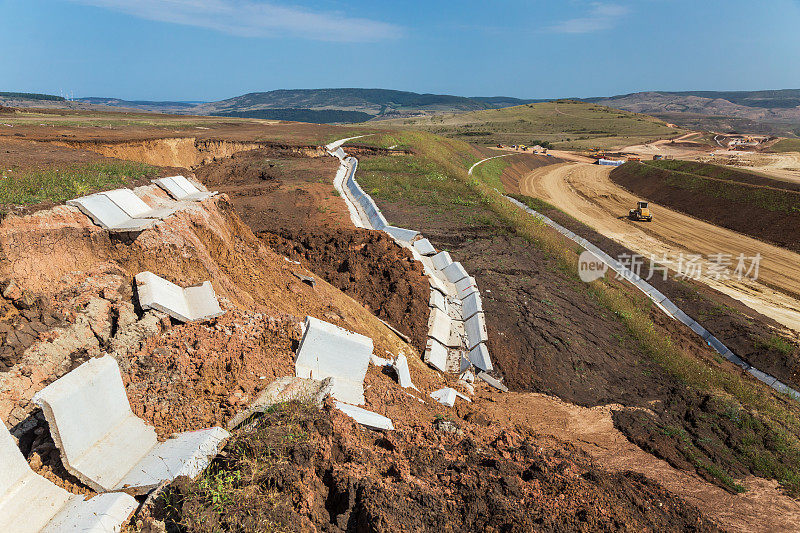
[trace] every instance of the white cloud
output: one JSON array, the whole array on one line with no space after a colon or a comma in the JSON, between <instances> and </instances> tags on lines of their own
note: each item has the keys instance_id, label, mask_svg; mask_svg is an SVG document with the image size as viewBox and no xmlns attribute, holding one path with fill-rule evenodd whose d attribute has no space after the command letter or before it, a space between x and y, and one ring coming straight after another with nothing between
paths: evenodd
<instances>
[{"instance_id":1,"label":"white cloud","mask_svg":"<svg viewBox=\"0 0 800 533\"><path fill-rule=\"evenodd\" d=\"M357 42L368 42L396 38L402 34L402 30L398 25L361 18L353 18L338 12L318 12L296 6L283 6L273 3L254 0L70 0L77 3L114 10L144 19L205 28L242 37L282 37L291 36L326 41Z\"/></svg>"},{"instance_id":2,"label":"white cloud","mask_svg":"<svg viewBox=\"0 0 800 533\"><path fill-rule=\"evenodd\" d=\"M586 16L569 19L561 22L550 27L550 30L557 33L580 34L591 33L606 30L614 27L618 20L629 13L629 8L617 4L599 3L592 3Z\"/></svg>"}]
</instances>

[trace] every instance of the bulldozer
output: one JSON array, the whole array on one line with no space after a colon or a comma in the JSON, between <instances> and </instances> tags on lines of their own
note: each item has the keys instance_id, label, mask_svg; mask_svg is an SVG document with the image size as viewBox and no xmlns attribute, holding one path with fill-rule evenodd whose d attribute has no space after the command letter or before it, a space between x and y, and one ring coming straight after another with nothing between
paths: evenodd
<instances>
[{"instance_id":1,"label":"bulldozer","mask_svg":"<svg viewBox=\"0 0 800 533\"><path fill-rule=\"evenodd\" d=\"M638 201L635 209L631 209L628 216L631 220L642 221L652 221L652 214L651 214L648 206L648 202L644 201Z\"/></svg>"}]
</instances>

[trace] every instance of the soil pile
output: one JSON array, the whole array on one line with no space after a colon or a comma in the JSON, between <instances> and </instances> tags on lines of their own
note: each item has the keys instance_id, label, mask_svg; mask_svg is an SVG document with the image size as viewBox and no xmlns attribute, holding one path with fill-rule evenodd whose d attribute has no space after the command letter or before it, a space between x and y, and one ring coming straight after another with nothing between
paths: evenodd
<instances>
[{"instance_id":1,"label":"soil pile","mask_svg":"<svg viewBox=\"0 0 800 533\"><path fill-rule=\"evenodd\" d=\"M674 530L717 531L697 510L638 473L609 474L596 469L582 452L553 439L477 426L467 422L436 419L407 430L381 434L360 428L350 419L328 407L323 411L288 403L268 413L249 432L242 432L226 447L226 455L214 463L205 477L194 483L185 478L177 480L158 501L152 518L198 532L286 530L299 531L517 531L614 530L622 528L640 531Z\"/></svg>"},{"instance_id":2,"label":"soil pile","mask_svg":"<svg viewBox=\"0 0 800 533\"><path fill-rule=\"evenodd\" d=\"M324 233L301 230L295 232L284 228L278 235L264 232L258 235L277 252L299 261L305 266L339 289L363 304L373 313L390 323L412 339L412 344L420 353L424 352L427 337L429 309L428 304L430 290L428 281L421 264L413 260L410 252L400 247L386 233L357 229L339 229Z\"/></svg>"},{"instance_id":3,"label":"soil pile","mask_svg":"<svg viewBox=\"0 0 800 533\"><path fill-rule=\"evenodd\" d=\"M756 175L750 174L747 182L723 178L719 178L661 167L654 164L628 163L611 171L610 177L613 182L642 197L698 219L760 239L800 253L800 192L788 190L784 183L764 178L760 184L750 183L758 180ZM687 170L702 171L706 167L714 167L697 163L701 168L688 167ZM772 183L780 183L782 188L773 188Z\"/></svg>"},{"instance_id":4,"label":"soil pile","mask_svg":"<svg viewBox=\"0 0 800 533\"><path fill-rule=\"evenodd\" d=\"M35 298L21 290L12 282L8 280L0 284L3 295L12 299L0 298L0 372L6 371L19 361L25 351L51 329L61 324L62 316L54 310L47 299Z\"/></svg>"}]
</instances>

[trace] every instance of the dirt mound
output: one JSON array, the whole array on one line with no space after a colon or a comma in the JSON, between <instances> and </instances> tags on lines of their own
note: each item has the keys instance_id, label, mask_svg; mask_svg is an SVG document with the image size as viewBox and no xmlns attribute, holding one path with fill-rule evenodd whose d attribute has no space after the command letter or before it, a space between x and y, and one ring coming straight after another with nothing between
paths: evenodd
<instances>
[{"instance_id":1,"label":"dirt mound","mask_svg":"<svg viewBox=\"0 0 800 533\"><path fill-rule=\"evenodd\" d=\"M258 235L275 251L298 261L336 287L363 304L373 313L390 323L412 339L412 344L420 353L424 352L427 337L429 309L428 304L430 288L421 264L413 260L411 253L400 247L386 233L357 229L339 229L326 232L292 231L285 228L277 235L264 232Z\"/></svg>"},{"instance_id":2,"label":"dirt mound","mask_svg":"<svg viewBox=\"0 0 800 533\"><path fill-rule=\"evenodd\" d=\"M622 527L638 531L675 530L714 531L718 529L696 510L645 477L634 473L609 474L596 469L582 452L552 439L496 429L480 429L465 421L430 420L412 429L387 434L365 430L329 407L324 412L289 403L265 415L251 431L239 434L226 448L226 456L215 462L204 478L196 482L180 479L159 499L153 517L192 531L254 531L275 530L312 531L525 531L610 530Z\"/></svg>"},{"instance_id":3,"label":"dirt mound","mask_svg":"<svg viewBox=\"0 0 800 533\"><path fill-rule=\"evenodd\" d=\"M19 361L26 350L50 330L62 323L62 316L53 309L47 299L34 297L25 293L9 280L0 283L3 295L14 300L0 297L0 372L6 371Z\"/></svg>"},{"instance_id":4,"label":"dirt mound","mask_svg":"<svg viewBox=\"0 0 800 533\"><path fill-rule=\"evenodd\" d=\"M781 189L773 188L768 183L776 181L764 178L760 184L744 183L739 180L718 178L641 163L627 163L611 172L610 177L613 182L642 197L698 219L796 251L800 253L800 192L786 190L784 182ZM758 181L756 175L743 173L749 175L749 182ZM703 165L700 170L708 174L705 168L714 165ZM693 166L686 169L697 171Z\"/></svg>"}]
</instances>

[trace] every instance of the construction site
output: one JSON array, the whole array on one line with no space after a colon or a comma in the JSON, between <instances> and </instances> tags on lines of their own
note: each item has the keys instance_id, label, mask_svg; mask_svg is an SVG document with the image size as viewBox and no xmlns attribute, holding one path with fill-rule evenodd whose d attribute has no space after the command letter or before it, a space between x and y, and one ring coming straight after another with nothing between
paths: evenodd
<instances>
[{"instance_id":1,"label":"construction site","mask_svg":"<svg viewBox=\"0 0 800 533\"><path fill-rule=\"evenodd\" d=\"M2 183L0 234L0 414L7 429L0 429L0 530L5 531L562 531L566 530L791 531L800 523L800 279L796 216L796 180L709 174L708 188L720 181L773 195L786 212L771 210L744 195L701 201L697 184L684 194L673 173L708 174L694 159L652 161L647 151L672 155L669 139L618 151L631 155L619 165L602 165L586 151L479 146L425 132L242 119L162 115L157 125L126 116L73 112L35 124L6 114L0 136ZM757 276L721 275L715 252L760 259ZM587 250L605 266L606 275L588 284L578 277L579 256ZM649 276L623 257L655 257L667 275ZM698 256L699 275L689 275L669 258ZM767 215L762 225L743 223Z\"/></svg>"}]
</instances>

